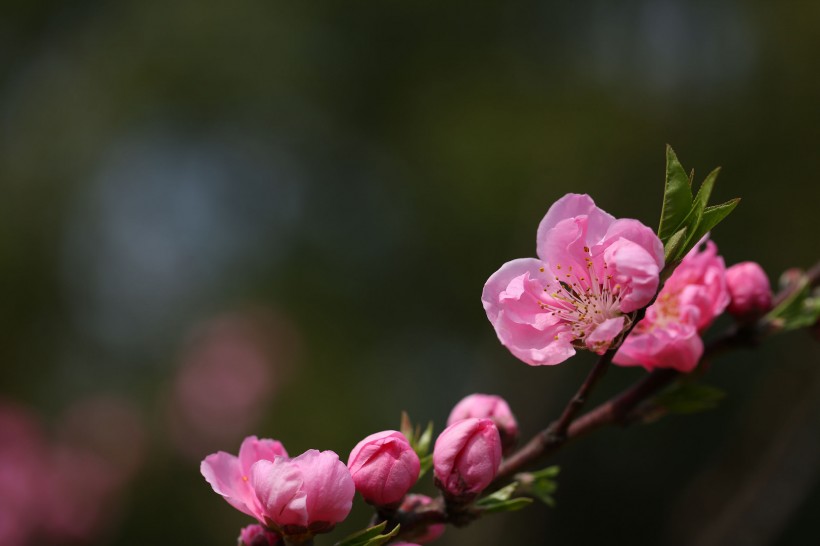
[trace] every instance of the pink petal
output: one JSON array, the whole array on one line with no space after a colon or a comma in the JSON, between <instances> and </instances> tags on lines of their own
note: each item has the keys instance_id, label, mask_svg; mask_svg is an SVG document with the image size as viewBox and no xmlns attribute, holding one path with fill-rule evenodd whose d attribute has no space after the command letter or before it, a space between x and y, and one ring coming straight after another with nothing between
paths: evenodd
<instances>
[{"instance_id":1,"label":"pink petal","mask_svg":"<svg viewBox=\"0 0 820 546\"><path fill-rule=\"evenodd\" d=\"M282 457L276 457L275 461L260 460L251 467L251 483L263 510L264 515L277 525L281 527L287 525L297 525L306 527L308 523L308 511L306 505L306 493L303 489L304 478L301 469L297 464Z\"/></svg>"},{"instance_id":2,"label":"pink petal","mask_svg":"<svg viewBox=\"0 0 820 546\"><path fill-rule=\"evenodd\" d=\"M316 450L310 450L291 460L300 467L304 476L304 487L307 498L307 509L311 522L329 522L334 524L343 521L350 512L355 491L355 485L348 469L339 459L338 455L331 451L320 452Z\"/></svg>"},{"instance_id":3,"label":"pink petal","mask_svg":"<svg viewBox=\"0 0 820 546\"><path fill-rule=\"evenodd\" d=\"M610 273L613 277L612 284L621 284L621 301L620 308L621 312L628 313L636 310L648 304L654 296L658 288L660 268L655 258L644 248L636 243L623 238L619 238L607 247L604 254Z\"/></svg>"},{"instance_id":4,"label":"pink petal","mask_svg":"<svg viewBox=\"0 0 820 546\"><path fill-rule=\"evenodd\" d=\"M239 456L240 466L244 475L249 475L251 466L256 462L260 460L266 460L273 461L276 456L288 456L286 450L280 442L269 439L259 439L255 436L248 436L242 443L239 452Z\"/></svg>"},{"instance_id":5,"label":"pink petal","mask_svg":"<svg viewBox=\"0 0 820 546\"><path fill-rule=\"evenodd\" d=\"M212 487L215 492L223 496L227 502L242 512L254 517L258 517L254 495L247 481L243 477L238 458L225 452L220 452L207 456L202 462L200 468L201 473Z\"/></svg>"},{"instance_id":6,"label":"pink petal","mask_svg":"<svg viewBox=\"0 0 820 546\"><path fill-rule=\"evenodd\" d=\"M622 332L625 319L623 316L612 318L604 321L599 325L595 329L589 336L587 336L585 342L588 348L598 354L603 354L609 347L614 339Z\"/></svg>"},{"instance_id":7,"label":"pink petal","mask_svg":"<svg viewBox=\"0 0 820 546\"><path fill-rule=\"evenodd\" d=\"M695 368L703 353L703 343L694 326L683 323L677 323L666 327L653 329L647 332L639 333L633 332L623 343L613 359L614 363L624 366L640 365L650 371L656 368L672 368L687 374Z\"/></svg>"},{"instance_id":8,"label":"pink petal","mask_svg":"<svg viewBox=\"0 0 820 546\"><path fill-rule=\"evenodd\" d=\"M554 203L540 223L537 232L537 255L543 259L548 256L543 247L550 237L549 232L560 222L567 219L582 216L587 217L587 229L588 237L597 241L603 237L609 225L615 221L614 217L597 207L591 197L585 194L567 194Z\"/></svg>"}]
</instances>

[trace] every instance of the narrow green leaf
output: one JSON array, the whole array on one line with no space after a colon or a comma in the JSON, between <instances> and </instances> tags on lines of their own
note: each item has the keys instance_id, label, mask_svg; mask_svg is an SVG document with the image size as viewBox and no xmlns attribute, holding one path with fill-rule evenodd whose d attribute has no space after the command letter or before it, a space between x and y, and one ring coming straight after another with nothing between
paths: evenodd
<instances>
[{"instance_id":1,"label":"narrow green leaf","mask_svg":"<svg viewBox=\"0 0 820 546\"><path fill-rule=\"evenodd\" d=\"M339 542L334 546L380 546L386 543L397 534L399 530L399 526L394 527L388 534L381 534L386 526L386 521L377 525L357 532L350 535Z\"/></svg>"},{"instance_id":2,"label":"narrow green leaf","mask_svg":"<svg viewBox=\"0 0 820 546\"><path fill-rule=\"evenodd\" d=\"M390 533L380 535L372 538L363 544L362 546L381 546L387 543L394 537L398 534L400 526L398 525L389 532Z\"/></svg>"},{"instance_id":3,"label":"narrow green leaf","mask_svg":"<svg viewBox=\"0 0 820 546\"><path fill-rule=\"evenodd\" d=\"M731 213L740 201L739 197L719 205L709 206L704 210L702 219L697 227L687 240L692 241L692 247L695 246L700 239L709 232ZM685 253L692 248L685 248Z\"/></svg>"},{"instance_id":4,"label":"narrow green leaf","mask_svg":"<svg viewBox=\"0 0 820 546\"><path fill-rule=\"evenodd\" d=\"M692 195L689 178L679 161L671 146L667 145L666 152L666 178L661 218L658 231L658 235L662 242L666 242L678 229L692 208Z\"/></svg>"},{"instance_id":5,"label":"narrow green leaf","mask_svg":"<svg viewBox=\"0 0 820 546\"><path fill-rule=\"evenodd\" d=\"M799 280L792 294L778 306L767 314L767 320L777 327L783 330L793 330L814 325L820 318L820 295L812 294L807 278L804 274Z\"/></svg>"},{"instance_id":6,"label":"narrow green leaf","mask_svg":"<svg viewBox=\"0 0 820 546\"><path fill-rule=\"evenodd\" d=\"M519 484L514 481L506 486L485 497L474 503L478 506L490 505L502 501L508 501L515 491Z\"/></svg>"},{"instance_id":7,"label":"narrow green leaf","mask_svg":"<svg viewBox=\"0 0 820 546\"><path fill-rule=\"evenodd\" d=\"M695 197L693 203L693 209L698 208L703 211L707 206L716 181L719 174L722 168L718 167L712 170L701 185L696 196Z\"/></svg>"},{"instance_id":8,"label":"narrow green leaf","mask_svg":"<svg viewBox=\"0 0 820 546\"><path fill-rule=\"evenodd\" d=\"M533 497L551 507L555 505L555 501L553 495L557 489L558 485L555 479L561 468L557 466L551 466L539 471L516 474L515 478L520 482L517 494Z\"/></svg>"},{"instance_id":9,"label":"narrow green leaf","mask_svg":"<svg viewBox=\"0 0 820 546\"><path fill-rule=\"evenodd\" d=\"M664 246L664 255L665 263L669 264L676 260L682 253L687 231L685 226L670 237Z\"/></svg>"},{"instance_id":10,"label":"narrow green leaf","mask_svg":"<svg viewBox=\"0 0 820 546\"><path fill-rule=\"evenodd\" d=\"M500 501L487 505L482 505L481 508L483 513L495 513L517 511L531 504L534 500L524 497L520 497L518 498L512 499L505 501Z\"/></svg>"},{"instance_id":11,"label":"narrow green leaf","mask_svg":"<svg viewBox=\"0 0 820 546\"><path fill-rule=\"evenodd\" d=\"M430 446L432 441L433 433L433 423L431 420L424 431L421 435L417 440L415 447L417 454L421 457L426 456L429 451Z\"/></svg>"},{"instance_id":12,"label":"narrow green leaf","mask_svg":"<svg viewBox=\"0 0 820 546\"><path fill-rule=\"evenodd\" d=\"M401 417L400 427L400 431L407 439L407 440L412 442L413 436L413 427L411 421L407 412L402 410Z\"/></svg>"},{"instance_id":13,"label":"narrow green leaf","mask_svg":"<svg viewBox=\"0 0 820 546\"><path fill-rule=\"evenodd\" d=\"M425 455L427 456L420 457L420 466L419 481L432 467L433 463L433 459L432 454Z\"/></svg>"}]
</instances>

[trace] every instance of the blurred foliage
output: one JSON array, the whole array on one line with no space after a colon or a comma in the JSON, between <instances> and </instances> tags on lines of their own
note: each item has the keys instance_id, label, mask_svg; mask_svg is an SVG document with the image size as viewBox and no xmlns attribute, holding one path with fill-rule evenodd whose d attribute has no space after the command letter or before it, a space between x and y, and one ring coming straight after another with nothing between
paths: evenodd
<instances>
[{"instance_id":1,"label":"blurred foliage","mask_svg":"<svg viewBox=\"0 0 820 546\"><path fill-rule=\"evenodd\" d=\"M198 461L174 449L168 428L168 398L186 342L200 324L220 315L260 307L286 318L278 334L303 348L272 363L277 386L257 427L235 432L280 438L292 454L312 447L335 450L344 458L357 441L375 430L398 427L401 410L442 427L452 404L470 392L495 392L508 398L526 436L554 416L589 367L584 356L557 368L532 369L515 360L497 342L478 301L487 276L512 257L534 255L535 229L550 203L568 191L590 193L605 211L657 225L663 195L664 143L671 142L688 168L724 167L714 202L740 196L743 204L713 234L728 263L757 259L774 279L786 267L810 265L818 257L817 150L820 143L820 35L816 30L820 5L730 1L540 2L226 2L192 1L53 2L5 1L0 28L0 334L1 396L35 408L49 422L74 400L108 391L138 402L150 429L150 456L99 544L230 544L247 519L216 497L198 473ZM759 398L771 401L769 427L782 427L798 393L788 377L816 377L817 346L804 336L790 335L752 352L719 359L709 381L732 395L717 411L641 429L603 432L560 453L562 481L556 510L534 507L446 533L440 544L675 544L674 521L684 518L694 530L711 520L681 503L689 483L731 447L734 431L759 426L744 419ZM820 532L812 517L796 516L771 536L781 544L814 543ZM641 376L639 370L613 370L598 396L603 397ZM816 476L801 495L798 515L818 512L820 491ZM368 512L359 502L350 521L339 528L338 537L362 527ZM240 441L217 448L236 452Z\"/></svg>"}]
</instances>

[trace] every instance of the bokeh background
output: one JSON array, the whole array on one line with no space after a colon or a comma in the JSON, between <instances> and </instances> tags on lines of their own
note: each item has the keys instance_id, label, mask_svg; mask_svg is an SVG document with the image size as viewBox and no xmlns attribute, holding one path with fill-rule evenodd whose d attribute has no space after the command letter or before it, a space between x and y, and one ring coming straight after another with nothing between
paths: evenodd
<instances>
[{"instance_id":1,"label":"bokeh background","mask_svg":"<svg viewBox=\"0 0 820 546\"><path fill-rule=\"evenodd\" d=\"M248 519L225 504L198 475L201 457L218 449L235 452L245 434L276 437L294 454L315 447L343 454L368 433L398 426L400 409L441 426L454 402L470 392L494 392L507 397L529 435L553 418L592 364L587 354L555 368L529 368L500 347L479 303L481 288L488 275L509 258L534 255L536 226L551 202L566 192L589 192L607 212L657 224L667 141L699 176L723 165L714 199L744 198L734 215L713 234L728 263L755 258L774 280L786 267L811 265L819 256L820 3L654 0L627 2L280 2L4 0L0 25L0 544L231 544ZM552 460L562 465L556 509L537 506L446 533L440 545L542 544L763 544L802 545L820 542L820 349L808 335L793 333L719 360L705 380L730 394L711 413L665 419L652 426L603 431L568 448ZM615 369L594 398L599 402L644 374L637 369ZM364 525L368 510L360 502L334 538Z\"/></svg>"}]
</instances>

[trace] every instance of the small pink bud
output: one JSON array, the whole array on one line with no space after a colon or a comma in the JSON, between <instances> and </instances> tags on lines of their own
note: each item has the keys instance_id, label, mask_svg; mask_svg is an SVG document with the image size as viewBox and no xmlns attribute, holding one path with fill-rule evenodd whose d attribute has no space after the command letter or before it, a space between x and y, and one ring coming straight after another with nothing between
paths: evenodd
<instances>
[{"instance_id":1,"label":"small pink bud","mask_svg":"<svg viewBox=\"0 0 820 546\"><path fill-rule=\"evenodd\" d=\"M469 418L486 418L492 420L498 429L501 438L503 451L506 453L514 447L518 438L518 424L506 401L499 396L484 394L473 394L464 398L454 407L449 416L447 424L451 425L461 420Z\"/></svg>"},{"instance_id":2,"label":"small pink bud","mask_svg":"<svg viewBox=\"0 0 820 546\"><path fill-rule=\"evenodd\" d=\"M258 524L254 524L244 527L240 532L238 546L279 546L281 543L281 537L275 533Z\"/></svg>"},{"instance_id":3,"label":"small pink bud","mask_svg":"<svg viewBox=\"0 0 820 546\"><path fill-rule=\"evenodd\" d=\"M493 481L501 461L501 442L498 430L493 422L488 419L471 418L459 421L447 427L439 436L434 447L433 461L436 486L443 490L451 498L461 501L468 501L475 497Z\"/></svg>"},{"instance_id":4,"label":"small pink bud","mask_svg":"<svg viewBox=\"0 0 820 546\"><path fill-rule=\"evenodd\" d=\"M772 295L768 277L760 265L755 262L748 261L734 265L726 270L726 280L731 299L728 309L729 313L738 318L753 318L761 315L771 308L772 300Z\"/></svg>"},{"instance_id":5,"label":"small pink bud","mask_svg":"<svg viewBox=\"0 0 820 546\"><path fill-rule=\"evenodd\" d=\"M446 525L442 523L431 524L421 529L416 528L410 537L419 544L425 544L433 541L440 537L445 531ZM431 504L434 500L426 495L416 494L410 494L405 497L399 509L404 512L413 512Z\"/></svg>"},{"instance_id":6,"label":"small pink bud","mask_svg":"<svg viewBox=\"0 0 820 546\"><path fill-rule=\"evenodd\" d=\"M348 466L356 488L367 502L376 506L384 506L397 505L416 482L420 472L420 461L407 439L401 432L390 430L370 435L356 445L349 455Z\"/></svg>"}]
</instances>

